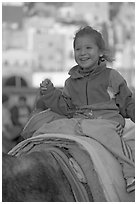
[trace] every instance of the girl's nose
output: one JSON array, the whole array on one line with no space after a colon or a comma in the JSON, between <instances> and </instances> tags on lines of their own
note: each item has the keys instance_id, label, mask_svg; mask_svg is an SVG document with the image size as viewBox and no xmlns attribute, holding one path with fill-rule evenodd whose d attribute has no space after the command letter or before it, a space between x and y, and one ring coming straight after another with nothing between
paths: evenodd
<instances>
[{"instance_id":1,"label":"girl's nose","mask_svg":"<svg viewBox=\"0 0 137 204\"><path fill-rule=\"evenodd\" d=\"M86 51L83 47L83 50L82 48L80 54L83 55L87 54L86 53Z\"/></svg>"}]
</instances>

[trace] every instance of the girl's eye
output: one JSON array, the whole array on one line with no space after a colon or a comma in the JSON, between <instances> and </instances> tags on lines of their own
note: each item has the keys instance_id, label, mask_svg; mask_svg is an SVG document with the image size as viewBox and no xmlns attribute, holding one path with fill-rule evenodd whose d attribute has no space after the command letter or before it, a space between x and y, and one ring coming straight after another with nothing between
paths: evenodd
<instances>
[{"instance_id":1,"label":"girl's eye","mask_svg":"<svg viewBox=\"0 0 137 204\"><path fill-rule=\"evenodd\" d=\"M77 51L78 51L81 49L79 48L74 49Z\"/></svg>"},{"instance_id":2,"label":"girl's eye","mask_svg":"<svg viewBox=\"0 0 137 204\"><path fill-rule=\"evenodd\" d=\"M92 47L87 47L87 49L92 49Z\"/></svg>"}]
</instances>

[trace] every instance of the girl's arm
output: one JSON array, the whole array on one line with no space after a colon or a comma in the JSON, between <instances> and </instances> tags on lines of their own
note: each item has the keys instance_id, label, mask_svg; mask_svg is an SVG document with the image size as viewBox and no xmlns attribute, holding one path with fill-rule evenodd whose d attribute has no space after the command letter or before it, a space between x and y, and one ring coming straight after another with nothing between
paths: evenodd
<instances>
[{"instance_id":1,"label":"girl's arm","mask_svg":"<svg viewBox=\"0 0 137 204\"><path fill-rule=\"evenodd\" d=\"M121 115L125 118L130 118L134 123L135 121L135 101L132 95L132 93L127 86L126 82L125 81L121 84L120 84L119 88L119 92L116 97L116 104L119 106Z\"/></svg>"},{"instance_id":2,"label":"girl's arm","mask_svg":"<svg viewBox=\"0 0 137 204\"><path fill-rule=\"evenodd\" d=\"M48 86L41 86L42 88L40 90L41 95L39 100L37 101L36 108L40 108L39 105L40 104L42 104L43 108L42 106L43 110L45 106L45 108L51 108L51 110L59 114L64 115L68 117L71 117L72 115L71 110L73 107L71 100L71 98L64 94L62 90L55 88L51 81L46 85ZM65 88L66 90L66 87Z\"/></svg>"},{"instance_id":3,"label":"girl's arm","mask_svg":"<svg viewBox=\"0 0 137 204\"><path fill-rule=\"evenodd\" d=\"M120 113L124 118L130 118L134 123L135 121L135 101L132 93L128 87L126 82L125 80L116 70L112 70L110 76L110 84L113 88L115 93L116 93L115 96L116 105L119 107Z\"/></svg>"}]
</instances>

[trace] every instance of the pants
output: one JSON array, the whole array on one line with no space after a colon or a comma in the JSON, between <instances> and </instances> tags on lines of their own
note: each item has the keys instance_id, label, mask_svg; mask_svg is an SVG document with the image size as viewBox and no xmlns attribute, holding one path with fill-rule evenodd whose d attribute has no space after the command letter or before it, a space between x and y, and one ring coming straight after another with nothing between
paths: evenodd
<instances>
[{"instance_id":1,"label":"pants","mask_svg":"<svg viewBox=\"0 0 137 204\"><path fill-rule=\"evenodd\" d=\"M49 121L47 117L44 122L44 123L41 128L40 128L32 135L35 136L40 134L49 133L59 133L81 135L85 135L92 138L96 140L100 143L117 158L122 167L123 173L124 178L130 177L134 177L135 175L135 165L133 159L131 148L127 145L123 139L122 133L123 131L118 123L114 121L111 121L103 119L92 119L72 118L71 119L65 118L57 119L53 121ZM51 112L51 116L53 114L54 116L54 112Z\"/></svg>"}]
</instances>

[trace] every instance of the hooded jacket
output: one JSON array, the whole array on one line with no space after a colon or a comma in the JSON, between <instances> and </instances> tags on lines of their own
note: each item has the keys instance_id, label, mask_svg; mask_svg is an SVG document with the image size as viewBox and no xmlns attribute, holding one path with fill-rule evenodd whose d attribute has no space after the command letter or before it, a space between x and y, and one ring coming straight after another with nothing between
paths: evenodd
<instances>
[{"instance_id":1,"label":"hooded jacket","mask_svg":"<svg viewBox=\"0 0 137 204\"><path fill-rule=\"evenodd\" d=\"M62 91L54 87L53 85L49 87L44 95L40 99L46 107L48 107L55 112L68 117L76 117L78 112L78 116L80 116L79 112L80 113L87 116L89 114L90 118L94 119L99 118L106 119L118 122L124 127L125 123L125 118L131 118L132 121L135 122L135 103L133 98L132 93L127 86L127 84L123 77L116 70L106 67L106 65L103 61L101 64L95 67L93 71L88 70L88 71L83 70L77 65L72 68L69 72L70 77L65 81L65 85Z\"/></svg>"}]
</instances>

